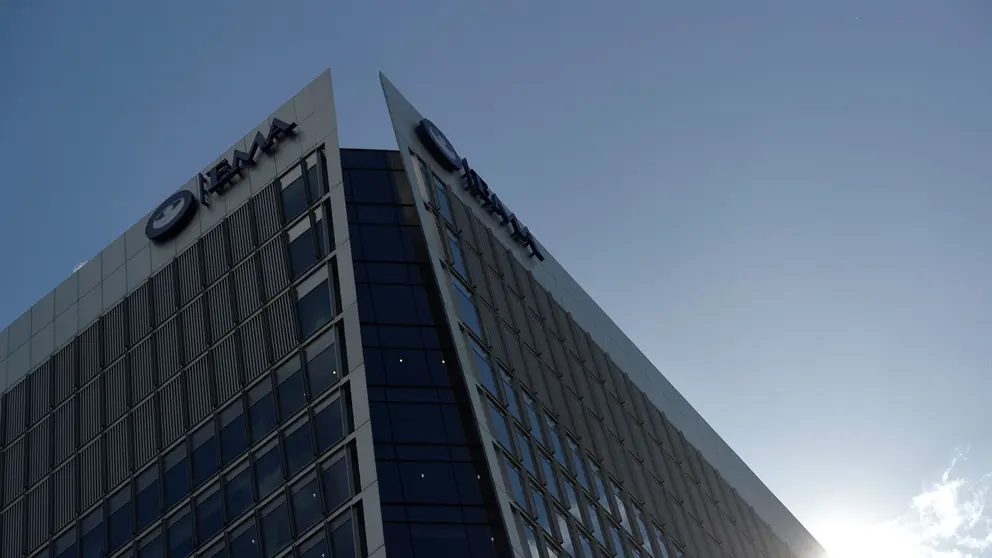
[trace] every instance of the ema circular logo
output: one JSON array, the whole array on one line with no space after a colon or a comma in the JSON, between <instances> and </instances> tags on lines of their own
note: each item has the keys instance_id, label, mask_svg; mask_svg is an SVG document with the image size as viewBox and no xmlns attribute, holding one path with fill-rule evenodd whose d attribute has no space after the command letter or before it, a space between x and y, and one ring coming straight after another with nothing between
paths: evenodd
<instances>
[{"instance_id":1,"label":"ema circular logo","mask_svg":"<svg viewBox=\"0 0 992 558\"><path fill-rule=\"evenodd\" d=\"M181 190L171 195L156 208L147 221L145 232L147 238L153 241L162 242L171 238L181 231L189 222L195 213L197 203L193 193L187 190Z\"/></svg>"},{"instance_id":2,"label":"ema circular logo","mask_svg":"<svg viewBox=\"0 0 992 558\"><path fill-rule=\"evenodd\" d=\"M424 117L417 128L419 137L432 153L436 160L451 171L460 169L462 165L461 160L456 151L452 145L438 127L429 120Z\"/></svg>"}]
</instances>

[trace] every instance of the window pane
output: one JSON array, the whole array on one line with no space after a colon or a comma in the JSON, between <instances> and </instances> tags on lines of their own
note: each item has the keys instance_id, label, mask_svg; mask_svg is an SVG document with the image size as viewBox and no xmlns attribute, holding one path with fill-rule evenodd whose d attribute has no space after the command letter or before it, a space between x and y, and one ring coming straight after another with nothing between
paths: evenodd
<instances>
[{"instance_id":1,"label":"window pane","mask_svg":"<svg viewBox=\"0 0 992 558\"><path fill-rule=\"evenodd\" d=\"M456 290L456 301L459 307L459 315L466 326L478 336L482 336L481 326L477 311L472 300L471 291L456 278L452 275L452 281Z\"/></svg>"},{"instance_id":2,"label":"window pane","mask_svg":"<svg viewBox=\"0 0 992 558\"><path fill-rule=\"evenodd\" d=\"M527 502L526 496L524 492L523 483L519 469L514 465L504 456L504 464L506 471L509 485L511 489L511 493L518 504L525 509L529 509Z\"/></svg>"},{"instance_id":3,"label":"window pane","mask_svg":"<svg viewBox=\"0 0 992 558\"><path fill-rule=\"evenodd\" d=\"M292 496L292 504L294 513L296 532L301 533L317 522L323 515L320 499L318 484L315 478L305 485L296 489Z\"/></svg>"},{"instance_id":4,"label":"window pane","mask_svg":"<svg viewBox=\"0 0 992 558\"><path fill-rule=\"evenodd\" d=\"M271 385L268 381L264 381L249 391L249 417L251 428L252 441L256 442L273 430L277 423L277 419L274 400L271 391Z\"/></svg>"},{"instance_id":5,"label":"window pane","mask_svg":"<svg viewBox=\"0 0 992 558\"><path fill-rule=\"evenodd\" d=\"M594 481L595 491L600 504L607 508L609 507L605 486L600 467L595 462L590 462L589 467Z\"/></svg>"},{"instance_id":6,"label":"window pane","mask_svg":"<svg viewBox=\"0 0 992 558\"><path fill-rule=\"evenodd\" d=\"M539 454L544 475L544 479L549 493L555 500L560 500L560 496L554 471L554 466L548 458L542 454Z\"/></svg>"},{"instance_id":7,"label":"window pane","mask_svg":"<svg viewBox=\"0 0 992 558\"><path fill-rule=\"evenodd\" d=\"M622 489L616 482L610 482L613 490L614 500L621 522L621 526L630 533L630 525L629 523L625 504L622 497Z\"/></svg>"},{"instance_id":8,"label":"window pane","mask_svg":"<svg viewBox=\"0 0 992 558\"><path fill-rule=\"evenodd\" d=\"M180 445L167 455L164 460L165 468L165 508L169 508L183 498L189 493L189 482L188 461L186 457L186 449L184 445Z\"/></svg>"},{"instance_id":9,"label":"window pane","mask_svg":"<svg viewBox=\"0 0 992 558\"><path fill-rule=\"evenodd\" d=\"M317 200L325 193L325 189L323 185L322 166L319 158L316 153L307 158L306 182L311 200Z\"/></svg>"},{"instance_id":10,"label":"window pane","mask_svg":"<svg viewBox=\"0 0 992 558\"><path fill-rule=\"evenodd\" d=\"M330 512L341 506L350 499L352 495L351 484L349 477L347 462L345 458L341 458L329 466L324 469L321 476L322 480L327 511Z\"/></svg>"},{"instance_id":11,"label":"window pane","mask_svg":"<svg viewBox=\"0 0 992 558\"><path fill-rule=\"evenodd\" d=\"M255 471L255 476L257 480L259 491L259 498L263 499L280 485L283 480L282 458L279 446L274 444L262 453L256 454Z\"/></svg>"},{"instance_id":12,"label":"window pane","mask_svg":"<svg viewBox=\"0 0 992 558\"><path fill-rule=\"evenodd\" d=\"M300 427L287 435L285 443L289 472L289 476L292 476L312 461L314 456L312 444L311 430L309 422L304 422Z\"/></svg>"},{"instance_id":13,"label":"window pane","mask_svg":"<svg viewBox=\"0 0 992 558\"><path fill-rule=\"evenodd\" d=\"M214 436L214 425L209 423L195 433L192 438L193 448L192 460L193 464L193 486L197 487L217 472L219 467L216 440Z\"/></svg>"},{"instance_id":14,"label":"window pane","mask_svg":"<svg viewBox=\"0 0 992 558\"><path fill-rule=\"evenodd\" d=\"M596 554L595 554L593 549L592 542L588 537L580 532L578 536L579 541L582 548L582 555L587 558L596 558Z\"/></svg>"},{"instance_id":15,"label":"window pane","mask_svg":"<svg viewBox=\"0 0 992 558\"><path fill-rule=\"evenodd\" d=\"M480 346L473 339L469 338L470 344L473 350L473 357L475 368L479 381L489 393L498 398L499 394L491 365L489 363L485 350Z\"/></svg>"},{"instance_id":16,"label":"window pane","mask_svg":"<svg viewBox=\"0 0 992 558\"><path fill-rule=\"evenodd\" d=\"M235 519L247 510L253 504L253 492L250 471L247 467L237 473L228 477L225 486L228 513L227 516L228 521Z\"/></svg>"},{"instance_id":17,"label":"window pane","mask_svg":"<svg viewBox=\"0 0 992 558\"><path fill-rule=\"evenodd\" d=\"M136 499L137 507L137 529L139 531L148 525L158 517L162 510L160 492L161 488L158 477L157 467L153 467L139 476L136 487L137 493Z\"/></svg>"},{"instance_id":18,"label":"window pane","mask_svg":"<svg viewBox=\"0 0 992 558\"><path fill-rule=\"evenodd\" d=\"M563 466L567 466L564 453L562 448L559 434L557 424L550 416L545 415L545 423L548 429L548 433L553 452L556 457Z\"/></svg>"},{"instance_id":19,"label":"window pane","mask_svg":"<svg viewBox=\"0 0 992 558\"><path fill-rule=\"evenodd\" d=\"M518 451L521 457L521 461L528 472L536 477L537 473L528 438L519 431L515 429Z\"/></svg>"},{"instance_id":20,"label":"window pane","mask_svg":"<svg viewBox=\"0 0 992 558\"><path fill-rule=\"evenodd\" d=\"M220 419L221 423L220 438L222 464L226 465L246 450L248 445L245 424L245 420L240 400L221 412Z\"/></svg>"},{"instance_id":21,"label":"window pane","mask_svg":"<svg viewBox=\"0 0 992 558\"><path fill-rule=\"evenodd\" d=\"M501 410L497 408L493 402L489 401L491 432L498 442L506 448L511 448L510 437L506 420Z\"/></svg>"},{"instance_id":22,"label":"window pane","mask_svg":"<svg viewBox=\"0 0 992 558\"><path fill-rule=\"evenodd\" d=\"M283 212L284 222L288 222L297 216L305 210L307 206L307 195L303 176L298 167L280 178L284 187L282 191Z\"/></svg>"},{"instance_id":23,"label":"window pane","mask_svg":"<svg viewBox=\"0 0 992 558\"><path fill-rule=\"evenodd\" d=\"M113 552L122 546L130 537L132 533L132 527L130 497L129 490L126 488L119 492L110 500L109 531L109 541L110 551Z\"/></svg>"},{"instance_id":24,"label":"window pane","mask_svg":"<svg viewBox=\"0 0 992 558\"><path fill-rule=\"evenodd\" d=\"M335 332L331 330L323 335L306 348L307 371L312 397L317 396L339 381L339 377L337 347L335 341Z\"/></svg>"},{"instance_id":25,"label":"window pane","mask_svg":"<svg viewBox=\"0 0 992 558\"><path fill-rule=\"evenodd\" d=\"M468 273L459 243L458 238L451 229L446 229L448 244L450 255L450 260L452 267L461 277L468 278Z\"/></svg>"},{"instance_id":26,"label":"window pane","mask_svg":"<svg viewBox=\"0 0 992 558\"><path fill-rule=\"evenodd\" d=\"M306 403L306 395L302 369L299 357L294 357L276 370L276 388L282 420L284 420L300 409Z\"/></svg>"},{"instance_id":27,"label":"window pane","mask_svg":"<svg viewBox=\"0 0 992 558\"><path fill-rule=\"evenodd\" d=\"M350 519L332 531L332 536L334 552L334 558L357 558L354 536L352 525L352 521Z\"/></svg>"},{"instance_id":28,"label":"window pane","mask_svg":"<svg viewBox=\"0 0 992 558\"><path fill-rule=\"evenodd\" d=\"M611 524L609 526L610 534L614 551L617 556L621 558L625 558L626 554L623 545L622 538L619 531L617 527Z\"/></svg>"},{"instance_id":29,"label":"window pane","mask_svg":"<svg viewBox=\"0 0 992 558\"><path fill-rule=\"evenodd\" d=\"M582 486L591 491L592 489L589 483L583 466L583 462L578 444L570 436L567 440L572 461L573 470Z\"/></svg>"},{"instance_id":30,"label":"window pane","mask_svg":"<svg viewBox=\"0 0 992 558\"><path fill-rule=\"evenodd\" d=\"M253 524L249 523L247 527L236 531L232 536L228 554L233 558L255 558L259 557L257 535Z\"/></svg>"},{"instance_id":31,"label":"window pane","mask_svg":"<svg viewBox=\"0 0 992 558\"><path fill-rule=\"evenodd\" d=\"M153 537L147 538L141 541L138 553L138 558L165 558L165 551L162 537L156 533Z\"/></svg>"},{"instance_id":32,"label":"window pane","mask_svg":"<svg viewBox=\"0 0 992 558\"><path fill-rule=\"evenodd\" d=\"M532 435L538 443L545 444L541 429L541 421L537 412L537 403L531 396L525 393L524 396L528 418L530 425L530 430Z\"/></svg>"},{"instance_id":33,"label":"window pane","mask_svg":"<svg viewBox=\"0 0 992 558\"><path fill-rule=\"evenodd\" d=\"M292 537L290 529L290 522L286 503L282 502L265 514L261 519L261 528L265 553L265 557L271 557L291 542Z\"/></svg>"},{"instance_id":34,"label":"window pane","mask_svg":"<svg viewBox=\"0 0 992 558\"><path fill-rule=\"evenodd\" d=\"M535 509L539 524L546 532L551 533L552 531L549 514L545 497L539 490L532 486L532 493L534 497Z\"/></svg>"},{"instance_id":35,"label":"window pane","mask_svg":"<svg viewBox=\"0 0 992 558\"><path fill-rule=\"evenodd\" d=\"M313 229L309 228L289 243L289 252L292 278L297 278L317 262L317 254L315 249Z\"/></svg>"},{"instance_id":36,"label":"window pane","mask_svg":"<svg viewBox=\"0 0 992 558\"><path fill-rule=\"evenodd\" d=\"M303 338L310 336L319 328L330 321L332 317L332 311L329 285L326 280L298 300L297 307L300 323L300 331Z\"/></svg>"},{"instance_id":37,"label":"window pane","mask_svg":"<svg viewBox=\"0 0 992 558\"><path fill-rule=\"evenodd\" d=\"M56 558L76 558L76 531L74 529L65 534L56 541L54 550Z\"/></svg>"},{"instance_id":38,"label":"window pane","mask_svg":"<svg viewBox=\"0 0 992 558\"><path fill-rule=\"evenodd\" d=\"M523 531L526 549L530 558L542 558L536 533L532 525L525 521L520 521L522 531Z\"/></svg>"},{"instance_id":39,"label":"window pane","mask_svg":"<svg viewBox=\"0 0 992 558\"><path fill-rule=\"evenodd\" d=\"M447 221L450 223L454 223L449 202L447 198L446 191L443 181L435 175L432 175L434 183L436 202L438 206L440 215Z\"/></svg>"},{"instance_id":40,"label":"window pane","mask_svg":"<svg viewBox=\"0 0 992 558\"><path fill-rule=\"evenodd\" d=\"M222 509L221 494L219 490L214 490L213 492L205 496L199 498L195 509L198 541L202 543L209 539L217 533L223 528L224 524Z\"/></svg>"},{"instance_id":41,"label":"window pane","mask_svg":"<svg viewBox=\"0 0 992 558\"><path fill-rule=\"evenodd\" d=\"M656 525L652 525L654 531L656 544L658 553L660 558L669 558L666 538L662 530Z\"/></svg>"},{"instance_id":42,"label":"window pane","mask_svg":"<svg viewBox=\"0 0 992 558\"><path fill-rule=\"evenodd\" d=\"M341 399L337 399L318 412L315 416L317 431L318 452L322 452L330 448L344 438L344 429Z\"/></svg>"},{"instance_id":43,"label":"window pane","mask_svg":"<svg viewBox=\"0 0 992 558\"><path fill-rule=\"evenodd\" d=\"M569 512L579 521L581 521L581 514L577 498L576 488L572 482L563 476L562 481L566 502Z\"/></svg>"},{"instance_id":44,"label":"window pane","mask_svg":"<svg viewBox=\"0 0 992 558\"><path fill-rule=\"evenodd\" d=\"M566 517L556 509L555 513L559 531L563 541L563 546L567 554L574 557L576 554L569 529L569 525Z\"/></svg>"},{"instance_id":45,"label":"window pane","mask_svg":"<svg viewBox=\"0 0 992 558\"><path fill-rule=\"evenodd\" d=\"M194 548L191 518L189 513L181 518L172 522L168 529L168 538L169 558L181 558L192 555Z\"/></svg>"},{"instance_id":46,"label":"window pane","mask_svg":"<svg viewBox=\"0 0 992 558\"><path fill-rule=\"evenodd\" d=\"M588 525L594 536L601 543L606 544L598 515L596 509L596 505L587 500L586 505L587 505Z\"/></svg>"},{"instance_id":47,"label":"window pane","mask_svg":"<svg viewBox=\"0 0 992 558\"><path fill-rule=\"evenodd\" d=\"M300 558L329 558L329 552L326 540L322 537L304 544L299 548Z\"/></svg>"},{"instance_id":48,"label":"window pane","mask_svg":"<svg viewBox=\"0 0 992 558\"><path fill-rule=\"evenodd\" d=\"M519 408L515 391L509 373L501 367L500 370L501 381L503 386L504 399L511 414L513 416L518 420L523 421Z\"/></svg>"}]
</instances>

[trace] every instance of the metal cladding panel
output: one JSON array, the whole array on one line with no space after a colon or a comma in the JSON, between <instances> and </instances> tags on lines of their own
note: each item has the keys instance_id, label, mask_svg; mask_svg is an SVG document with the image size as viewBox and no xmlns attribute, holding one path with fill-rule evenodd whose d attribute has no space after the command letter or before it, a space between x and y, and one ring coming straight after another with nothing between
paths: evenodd
<instances>
[{"instance_id":1,"label":"metal cladding panel","mask_svg":"<svg viewBox=\"0 0 992 558\"><path fill-rule=\"evenodd\" d=\"M236 264L249 255L255 249L255 245L251 208L251 203L243 205L226 219L230 240L231 261Z\"/></svg>"},{"instance_id":2,"label":"metal cladding panel","mask_svg":"<svg viewBox=\"0 0 992 558\"><path fill-rule=\"evenodd\" d=\"M163 444L167 446L178 439L186 432L185 414L184 410L185 394L182 381L181 374L163 387L160 394Z\"/></svg>"},{"instance_id":3,"label":"metal cladding panel","mask_svg":"<svg viewBox=\"0 0 992 558\"><path fill-rule=\"evenodd\" d=\"M245 381L249 383L267 370L270 364L266 344L267 336L264 323L264 315L260 313L239 328L240 340L244 359Z\"/></svg>"},{"instance_id":4,"label":"metal cladding panel","mask_svg":"<svg viewBox=\"0 0 992 558\"><path fill-rule=\"evenodd\" d=\"M141 468L156 455L158 448L158 430L159 416L156 410L155 398L151 397L139 404L131 414L131 419L135 442L134 453L135 469Z\"/></svg>"},{"instance_id":5,"label":"metal cladding panel","mask_svg":"<svg viewBox=\"0 0 992 558\"><path fill-rule=\"evenodd\" d=\"M107 468L108 482L108 488L115 487L128 477L131 470L130 464L129 439L128 432L129 420L125 418L107 428L106 442L108 450L108 464Z\"/></svg>"},{"instance_id":6,"label":"metal cladding panel","mask_svg":"<svg viewBox=\"0 0 992 558\"><path fill-rule=\"evenodd\" d=\"M287 254L283 239L279 237L268 243L260 249L262 275L265 295L265 299L269 300L286 287L289 283L287 259Z\"/></svg>"},{"instance_id":7,"label":"metal cladding panel","mask_svg":"<svg viewBox=\"0 0 992 558\"><path fill-rule=\"evenodd\" d=\"M3 452L4 460L4 506L9 505L22 494L24 489L26 465L25 461L26 455L25 456L26 447L25 438L22 437L14 442L7 445Z\"/></svg>"},{"instance_id":8,"label":"metal cladding panel","mask_svg":"<svg viewBox=\"0 0 992 558\"><path fill-rule=\"evenodd\" d=\"M4 420L6 435L6 440L8 444L17 437L21 435L25 430L27 416L28 396L28 390L29 382L23 381L6 393L4 400L4 411L5 415Z\"/></svg>"},{"instance_id":9,"label":"metal cladding panel","mask_svg":"<svg viewBox=\"0 0 992 558\"><path fill-rule=\"evenodd\" d=\"M28 534L26 551L30 552L37 548L46 541L50 533L49 517L50 499L49 481L47 479L31 490L27 498L28 513L27 518Z\"/></svg>"},{"instance_id":10,"label":"metal cladding panel","mask_svg":"<svg viewBox=\"0 0 992 558\"><path fill-rule=\"evenodd\" d=\"M286 292L270 305L267 310L268 315L269 337L272 342L272 360L277 361L290 352L297 344L295 301L295 295L291 292Z\"/></svg>"},{"instance_id":11,"label":"metal cladding panel","mask_svg":"<svg viewBox=\"0 0 992 558\"><path fill-rule=\"evenodd\" d=\"M103 393L100 383L100 379L96 379L85 386L80 390L79 400L80 408L80 427L79 432L81 445L85 445L99 433L102 427L103 399Z\"/></svg>"},{"instance_id":12,"label":"metal cladding panel","mask_svg":"<svg viewBox=\"0 0 992 558\"><path fill-rule=\"evenodd\" d=\"M57 496L53 502L53 530L59 530L75 518L76 512L76 459L74 458L68 461L53 474L53 491Z\"/></svg>"},{"instance_id":13,"label":"metal cladding panel","mask_svg":"<svg viewBox=\"0 0 992 558\"><path fill-rule=\"evenodd\" d=\"M51 468L51 431L52 421L48 416L29 431L28 437L30 452L30 456L28 464L28 486L32 485L49 473Z\"/></svg>"},{"instance_id":14,"label":"metal cladding panel","mask_svg":"<svg viewBox=\"0 0 992 558\"><path fill-rule=\"evenodd\" d=\"M187 399L191 424L195 424L207 416L213 408L211 392L211 373L208 355L204 356L192 364L185 372L188 395Z\"/></svg>"},{"instance_id":15,"label":"metal cladding panel","mask_svg":"<svg viewBox=\"0 0 992 558\"><path fill-rule=\"evenodd\" d=\"M240 366L238 335L233 335L226 338L215 346L211 353L213 358L214 370L212 376L217 401L222 404L239 391L242 385Z\"/></svg>"},{"instance_id":16,"label":"metal cladding panel","mask_svg":"<svg viewBox=\"0 0 992 558\"><path fill-rule=\"evenodd\" d=\"M129 341L128 330L129 324L126 301L123 301L107 312L103 319L104 363L111 363L117 360L126 351Z\"/></svg>"},{"instance_id":17,"label":"metal cladding panel","mask_svg":"<svg viewBox=\"0 0 992 558\"><path fill-rule=\"evenodd\" d=\"M18 558L22 557L24 538L23 534L25 525L24 516L24 501L22 500L16 504L3 512L3 516L2 525L3 529L2 533L3 543L0 547L3 553L2 558Z\"/></svg>"},{"instance_id":18,"label":"metal cladding panel","mask_svg":"<svg viewBox=\"0 0 992 558\"><path fill-rule=\"evenodd\" d=\"M155 333L156 354L158 367L158 379L161 384L173 376L180 370L182 361L181 354L181 347L179 341L179 318L175 318L158 329Z\"/></svg>"},{"instance_id":19,"label":"metal cladding panel","mask_svg":"<svg viewBox=\"0 0 992 558\"><path fill-rule=\"evenodd\" d=\"M277 185L273 184L265 188L258 194L252 198L251 203L255 219L258 243L263 244L267 241L281 229L282 221L279 207L279 190Z\"/></svg>"},{"instance_id":20,"label":"metal cladding panel","mask_svg":"<svg viewBox=\"0 0 992 558\"><path fill-rule=\"evenodd\" d=\"M233 278L238 320L240 321L245 319L261 307L262 301L257 258L253 256L239 265L231 274Z\"/></svg>"},{"instance_id":21,"label":"metal cladding panel","mask_svg":"<svg viewBox=\"0 0 992 558\"><path fill-rule=\"evenodd\" d=\"M175 275L176 271L176 263L172 262L152 277L153 301L153 307L155 322L157 324L162 324L176 312L177 306L177 287Z\"/></svg>"},{"instance_id":22,"label":"metal cladding panel","mask_svg":"<svg viewBox=\"0 0 992 558\"><path fill-rule=\"evenodd\" d=\"M100 323L98 320L77 338L79 350L78 371L78 379L79 385L83 385L99 374L101 370L101 342Z\"/></svg>"},{"instance_id":23,"label":"metal cladding panel","mask_svg":"<svg viewBox=\"0 0 992 558\"><path fill-rule=\"evenodd\" d=\"M207 286L211 284L221 277L228 269L228 257L226 233L224 225L219 225L214 228L204 236L202 242L203 246L204 266L205 277Z\"/></svg>"},{"instance_id":24,"label":"metal cladding panel","mask_svg":"<svg viewBox=\"0 0 992 558\"><path fill-rule=\"evenodd\" d=\"M104 476L103 451L102 438L97 438L94 442L83 448L80 454L80 463L81 471L84 476L85 482L80 482L80 508L84 510L99 500L104 492L103 480Z\"/></svg>"},{"instance_id":25,"label":"metal cladding panel","mask_svg":"<svg viewBox=\"0 0 992 558\"><path fill-rule=\"evenodd\" d=\"M152 312L150 283L146 282L129 295L127 299L127 308L128 306L130 337L132 343L144 337L151 331L152 321L151 311Z\"/></svg>"},{"instance_id":26,"label":"metal cladding panel","mask_svg":"<svg viewBox=\"0 0 992 558\"><path fill-rule=\"evenodd\" d=\"M184 306L201 293L203 289L202 265L199 244L195 244L178 256L176 260L179 286L179 292L180 296L179 300L180 306Z\"/></svg>"},{"instance_id":27,"label":"metal cladding panel","mask_svg":"<svg viewBox=\"0 0 992 558\"><path fill-rule=\"evenodd\" d=\"M121 359L104 372L104 382L106 393L106 403L107 423L113 423L127 412L130 405L130 390L128 385L129 373L127 366L127 359Z\"/></svg>"},{"instance_id":28,"label":"metal cladding panel","mask_svg":"<svg viewBox=\"0 0 992 558\"><path fill-rule=\"evenodd\" d=\"M232 303L231 282L229 277L225 277L210 288L207 293L208 315L212 339L219 339L228 333L234 325L234 315Z\"/></svg>"},{"instance_id":29,"label":"metal cladding panel","mask_svg":"<svg viewBox=\"0 0 992 558\"><path fill-rule=\"evenodd\" d=\"M51 362L54 387L54 404L58 405L72 394L76 388L77 351L78 345L75 343L69 343L55 354Z\"/></svg>"},{"instance_id":30,"label":"metal cladding panel","mask_svg":"<svg viewBox=\"0 0 992 558\"><path fill-rule=\"evenodd\" d=\"M78 425L77 408L76 398L74 397L55 410L53 414L54 426L54 463L59 464L71 455L76 450L76 433Z\"/></svg>"},{"instance_id":31,"label":"metal cladding panel","mask_svg":"<svg viewBox=\"0 0 992 558\"><path fill-rule=\"evenodd\" d=\"M31 398L30 411L30 419L29 424L35 424L45 415L51 410L51 361L45 361L41 366L30 375L30 394Z\"/></svg>"},{"instance_id":32,"label":"metal cladding panel","mask_svg":"<svg viewBox=\"0 0 992 558\"><path fill-rule=\"evenodd\" d=\"M208 343L204 300L201 296L181 311L182 323L184 358L184 363L191 362L207 349Z\"/></svg>"},{"instance_id":33,"label":"metal cladding panel","mask_svg":"<svg viewBox=\"0 0 992 558\"><path fill-rule=\"evenodd\" d=\"M140 401L153 391L155 386L155 374L154 341L153 337L147 337L129 352L129 358L131 397L132 402Z\"/></svg>"}]
</instances>

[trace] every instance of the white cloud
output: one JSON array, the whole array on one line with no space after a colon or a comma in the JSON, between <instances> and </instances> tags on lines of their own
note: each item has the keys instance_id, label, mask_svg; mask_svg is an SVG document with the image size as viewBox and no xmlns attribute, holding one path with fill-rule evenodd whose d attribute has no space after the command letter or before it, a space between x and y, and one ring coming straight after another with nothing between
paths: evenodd
<instances>
[{"instance_id":1,"label":"white cloud","mask_svg":"<svg viewBox=\"0 0 992 558\"><path fill-rule=\"evenodd\" d=\"M921 492L912 498L907 511L903 516L873 525L858 524L844 525L832 525L824 531L823 543L833 558L984 558L992 555L992 509L989 490L992 486L992 473L971 481L956 471L956 466L966 458L960 454L941 475L938 480L922 488Z\"/></svg>"}]
</instances>

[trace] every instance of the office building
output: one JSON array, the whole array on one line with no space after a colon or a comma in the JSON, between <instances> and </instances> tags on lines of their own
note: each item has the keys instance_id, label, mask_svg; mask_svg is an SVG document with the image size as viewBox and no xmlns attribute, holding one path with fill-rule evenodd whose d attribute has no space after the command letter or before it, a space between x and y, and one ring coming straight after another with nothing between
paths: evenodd
<instances>
[{"instance_id":1,"label":"office building","mask_svg":"<svg viewBox=\"0 0 992 558\"><path fill-rule=\"evenodd\" d=\"M423 118L386 78L381 80L399 149L386 151L339 148L330 73L326 71L0 333L0 544L0 557L387 557L655 557L813 558L823 556L820 546L565 271L483 178L431 121Z\"/></svg>"}]
</instances>

